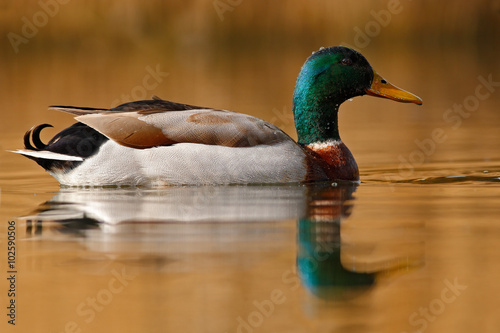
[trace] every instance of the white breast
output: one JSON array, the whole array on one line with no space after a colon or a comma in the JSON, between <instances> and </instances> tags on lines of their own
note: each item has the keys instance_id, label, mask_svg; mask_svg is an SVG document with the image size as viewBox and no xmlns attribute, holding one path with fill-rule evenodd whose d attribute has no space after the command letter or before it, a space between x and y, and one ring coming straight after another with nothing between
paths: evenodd
<instances>
[{"instance_id":1,"label":"white breast","mask_svg":"<svg viewBox=\"0 0 500 333\"><path fill-rule=\"evenodd\" d=\"M77 186L134 185L156 186L169 185L232 184L267 183L300 182L305 179L307 169L304 152L295 142L288 140L275 145L261 145L250 147L228 147L222 146L185 143L146 149L138 149L128 148L109 140L101 146L98 153L87 159L75 169L65 173L51 173L62 185Z\"/></svg>"}]
</instances>

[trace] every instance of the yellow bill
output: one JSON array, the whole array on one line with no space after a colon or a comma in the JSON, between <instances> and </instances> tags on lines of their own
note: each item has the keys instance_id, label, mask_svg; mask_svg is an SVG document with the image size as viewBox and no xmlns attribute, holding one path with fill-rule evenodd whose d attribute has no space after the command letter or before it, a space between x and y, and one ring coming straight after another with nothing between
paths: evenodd
<instances>
[{"instance_id":1,"label":"yellow bill","mask_svg":"<svg viewBox=\"0 0 500 333\"><path fill-rule=\"evenodd\" d=\"M414 103L420 105L422 104L422 100L417 96L411 93L397 87L393 85L380 76L377 72L374 71L374 76L371 87L364 90L368 95L378 97L391 99L399 102L408 103Z\"/></svg>"}]
</instances>

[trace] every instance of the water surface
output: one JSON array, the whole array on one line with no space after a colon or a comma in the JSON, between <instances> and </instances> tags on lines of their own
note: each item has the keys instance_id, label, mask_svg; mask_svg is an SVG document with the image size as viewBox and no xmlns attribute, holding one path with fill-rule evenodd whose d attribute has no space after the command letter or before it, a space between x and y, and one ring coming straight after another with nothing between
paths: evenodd
<instances>
[{"instance_id":1,"label":"water surface","mask_svg":"<svg viewBox=\"0 0 500 333\"><path fill-rule=\"evenodd\" d=\"M374 20L371 12L388 8L385 1L307 5L292 1L289 7L242 2L220 20L211 0L184 7L181 2L140 4L132 0L110 5L69 3L14 54L8 42L1 51L0 206L1 325L14 331L59 332L248 332L499 332L500 190L499 87L483 83L500 81L498 54L498 8L493 1L461 2L436 7L435 1L401 2L404 9L365 46L356 45L356 31ZM103 107L154 94L166 99L233 110L265 118L295 137L291 108L292 90L301 65L314 49L343 43L357 46L378 72L391 82L422 97L423 107L361 96L341 106L339 131L360 165L361 185L341 184L203 187L78 189L61 187L33 161L5 151L22 147L23 133L35 124L50 123L56 126L41 133L44 141L72 122L72 116L45 110L51 104ZM7 221L16 221L17 326L7 324ZM30 18L39 6L5 5L1 27L3 35L21 30L23 16ZM144 79L154 71L159 72L155 85L144 85Z\"/></svg>"}]
</instances>

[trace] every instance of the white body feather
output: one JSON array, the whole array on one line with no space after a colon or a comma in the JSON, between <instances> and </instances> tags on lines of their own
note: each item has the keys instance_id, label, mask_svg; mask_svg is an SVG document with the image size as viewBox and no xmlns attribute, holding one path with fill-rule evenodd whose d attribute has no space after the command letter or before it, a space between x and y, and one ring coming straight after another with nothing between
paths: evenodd
<instances>
[{"instance_id":1,"label":"white body feather","mask_svg":"<svg viewBox=\"0 0 500 333\"><path fill-rule=\"evenodd\" d=\"M250 147L232 147L187 143L143 149L128 148L110 140L101 145L98 153L84 160L82 164L71 170L64 172L50 172L62 185L77 186L136 185L156 186L177 185L228 184L269 183L298 182L304 181L307 171L304 152L295 142L289 140L273 145L261 145ZM290 161L305 161L302 163L290 163Z\"/></svg>"}]
</instances>

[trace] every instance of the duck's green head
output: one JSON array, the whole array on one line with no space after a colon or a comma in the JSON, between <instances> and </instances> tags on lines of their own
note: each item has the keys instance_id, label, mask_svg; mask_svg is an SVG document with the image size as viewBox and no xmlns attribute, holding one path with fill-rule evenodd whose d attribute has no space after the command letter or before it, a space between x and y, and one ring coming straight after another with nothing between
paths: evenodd
<instances>
[{"instance_id":1,"label":"duck's green head","mask_svg":"<svg viewBox=\"0 0 500 333\"><path fill-rule=\"evenodd\" d=\"M305 144L324 141L331 139L339 140L337 121L337 114L339 105L350 98L367 94L391 99L402 102L421 104L421 99L414 95L396 87L389 83L375 72L363 55L352 49L341 46L323 48L313 54L307 59L298 76L293 98L293 109L295 121L300 143Z\"/></svg>"}]
</instances>

